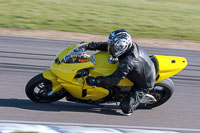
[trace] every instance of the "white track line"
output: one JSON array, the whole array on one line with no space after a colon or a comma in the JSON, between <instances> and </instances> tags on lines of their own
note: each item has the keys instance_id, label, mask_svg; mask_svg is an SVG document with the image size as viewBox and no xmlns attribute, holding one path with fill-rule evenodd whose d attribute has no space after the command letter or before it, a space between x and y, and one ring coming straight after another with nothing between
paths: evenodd
<instances>
[{"instance_id":1,"label":"white track line","mask_svg":"<svg viewBox=\"0 0 200 133\"><path fill-rule=\"evenodd\" d=\"M200 132L200 129L196 129L182 128L175 128L159 127L153 127L137 126L133 126L117 125L109 125L97 124L93 124L77 123L70 123L54 122L46 122L30 121L26 121L10 120L0 120L0 123L13 123L30 124L38 124L47 125L68 126L77 126L90 127L94 127L111 128L116 128L133 129L141 129L158 130L175 131L187 131L196 132Z\"/></svg>"},{"instance_id":2,"label":"white track line","mask_svg":"<svg viewBox=\"0 0 200 133\"><path fill-rule=\"evenodd\" d=\"M55 130L52 128L45 125L34 125L24 124L8 123L0 123L0 133L7 133L22 132L30 132L45 133L62 133L59 131Z\"/></svg>"}]
</instances>

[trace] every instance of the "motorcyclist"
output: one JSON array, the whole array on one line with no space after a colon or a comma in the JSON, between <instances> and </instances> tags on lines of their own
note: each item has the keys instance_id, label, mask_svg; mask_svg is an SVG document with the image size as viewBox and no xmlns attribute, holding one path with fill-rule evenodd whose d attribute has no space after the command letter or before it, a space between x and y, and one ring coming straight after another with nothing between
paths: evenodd
<instances>
[{"instance_id":1,"label":"motorcyclist","mask_svg":"<svg viewBox=\"0 0 200 133\"><path fill-rule=\"evenodd\" d=\"M124 29L120 29L112 32L110 34L107 42L90 42L86 48L88 50L95 50L108 51L112 58L118 58L119 64L119 65L116 71L112 74L108 76L104 77L88 77L86 80L88 85L95 86L104 87L109 86L113 86L117 85L120 81L126 77L131 81L134 83L134 87L132 87L132 89L131 93L127 94L127 95L122 102L121 100L120 106L122 110L125 115L130 115L138 106L140 102L149 91L154 87L156 73L155 75L155 68L153 63L147 54L147 53L142 50L137 44L133 42L131 37L129 33L125 30Z\"/></svg>"}]
</instances>

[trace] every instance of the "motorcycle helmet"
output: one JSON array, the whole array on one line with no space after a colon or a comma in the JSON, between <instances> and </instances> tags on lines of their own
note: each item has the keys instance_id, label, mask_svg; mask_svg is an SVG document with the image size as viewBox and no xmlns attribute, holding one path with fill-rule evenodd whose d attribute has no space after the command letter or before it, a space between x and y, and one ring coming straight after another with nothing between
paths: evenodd
<instances>
[{"instance_id":1,"label":"motorcycle helmet","mask_svg":"<svg viewBox=\"0 0 200 133\"><path fill-rule=\"evenodd\" d=\"M116 58L127 52L132 45L132 39L130 35L126 30L122 29L118 30L116 30L110 33L109 37L108 38L108 51L111 56L115 58Z\"/></svg>"}]
</instances>

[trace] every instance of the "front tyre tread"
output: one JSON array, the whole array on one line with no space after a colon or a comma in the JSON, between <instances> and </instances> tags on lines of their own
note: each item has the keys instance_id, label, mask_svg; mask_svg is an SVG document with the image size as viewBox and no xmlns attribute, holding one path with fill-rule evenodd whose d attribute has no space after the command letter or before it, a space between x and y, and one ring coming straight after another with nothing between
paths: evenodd
<instances>
[{"instance_id":1,"label":"front tyre tread","mask_svg":"<svg viewBox=\"0 0 200 133\"><path fill-rule=\"evenodd\" d=\"M39 74L31 79L27 84L25 90L25 92L28 98L33 101L39 103L49 103L57 101L63 98L64 96L65 98L65 93L59 94L58 92L55 96L47 98L38 97L35 93L34 90L37 86L39 84L43 82L48 83L52 84L50 83L52 82L44 78L42 73L40 74Z\"/></svg>"}]
</instances>

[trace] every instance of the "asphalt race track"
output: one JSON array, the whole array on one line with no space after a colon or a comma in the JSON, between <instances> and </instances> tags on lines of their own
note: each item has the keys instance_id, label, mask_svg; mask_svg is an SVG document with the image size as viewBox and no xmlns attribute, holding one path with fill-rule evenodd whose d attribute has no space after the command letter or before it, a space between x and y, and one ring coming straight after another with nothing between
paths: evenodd
<instances>
[{"instance_id":1,"label":"asphalt race track","mask_svg":"<svg viewBox=\"0 0 200 133\"><path fill-rule=\"evenodd\" d=\"M137 110L131 117L122 116L120 111L116 105L112 104L107 104L102 108L95 106L70 102L66 102L65 99L51 104L42 104L34 103L27 98L24 90L27 82L34 76L49 68L52 59L59 51L67 46L79 43L74 41L70 41L46 39L26 38L22 37L0 36L0 120L10 120L31 121L52 122L75 123L100 124L109 125L143 126L152 127L181 128L200 129L200 55L200 51L161 48L145 47L143 48L150 54L156 54L187 57L188 63L187 68L172 78L175 83L176 88L173 96L167 103L157 108L150 110Z\"/></svg>"}]
</instances>

